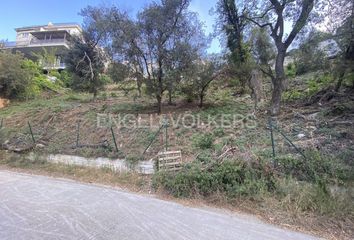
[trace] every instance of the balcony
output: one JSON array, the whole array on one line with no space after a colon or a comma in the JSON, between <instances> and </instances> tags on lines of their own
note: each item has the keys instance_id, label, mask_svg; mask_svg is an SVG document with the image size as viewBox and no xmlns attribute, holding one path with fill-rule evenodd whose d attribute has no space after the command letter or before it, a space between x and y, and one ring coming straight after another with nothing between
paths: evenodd
<instances>
[{"instance_id":1,"label":"balcony","mask_svg":"<svg viewBox=\"0 0 354 240\"><path fill-rule=\"evenodd\" d=\"M37 39L33 38L33 40L32 38L27 46L30 47L39 47L52 46L63 45L67 47L68 49L68 42L67 40L63 38L64 39Z\"/></svg>"},{"instance_id":2,"label":"balcony","mask_svg":"<svg viewBox=\"0 0 354 240\"><path fill-rule=\"evenodd\" d=\"M41 64L42 68L46 70L50 70L65 69L66 67L64 62L57 62L54 64Z\"/></svg>"}]
</instances>

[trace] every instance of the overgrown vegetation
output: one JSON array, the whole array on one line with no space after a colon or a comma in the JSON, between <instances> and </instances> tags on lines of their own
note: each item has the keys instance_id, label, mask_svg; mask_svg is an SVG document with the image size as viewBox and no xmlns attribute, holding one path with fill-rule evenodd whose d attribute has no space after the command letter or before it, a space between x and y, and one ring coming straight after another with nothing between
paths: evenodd
<instances>
[{"instance_id":1,"label":"overgrown vegetation","mask_svg":"<svg viewBox=\"0 0 354 240\"><path fill-rule=\"evenodd\" d=\"M226 36L225 52L221 54L205 54L210 39L205 35L198 17L188 9L189 0L167 0L146 5L134 19L118 7L87 7L81 13L84 17L84 39L75 39L67 56L67 69L61 72L51 71L45 76L39 64L25 58L22 54L0 51L0 95L7 98L32 101L15 102L1 111L0 145L8 144L32 146L28 121L32 124L32 129L40 147L33 148L40 154L66 154L95 157L125 158L131 166L144 159L154 159L165 147L167 137L169 150L182 150L183 162L182 170L175 172L158 171L152 178L153 189L181 198L194 198L236 206L245 202L260 210L278 211L292 219L313 217L317 221L327 220L322 230L332 223L347 237L354 231L348 224L354 222L353 204L354 152L352 148L354 103L353 96L354 79L353 68L353 32L349 24L354 14L345 11L333 33L312 32L306 36L306 22L320 19L317 1L308 0L300 1L295 5L288 1L281 5L274 0L256 10L251 3L231 0L218 2L217 8L219 33ZM108 176L114 183L125 180L114 174L58 165L54 166L39 160L32 161L13 157L0 162L6 166L30 169L42 169L49 172L80 173ZM304 155L300 154L280 136L274 135L276 157L273 157L268 121L270 113L279 115L275 121L284 128L287 135ZM324 40L334 40L340 50L333 56L321 48ZM163 118L170 120L167 132L156 135ZM296 19L288 36L281 29L284 22ZM352 8L352 2L345 0L335 3L339 10ZM292 42L298 42L298 48L287 52ZM116 133L118 152L113 142L112 132ZM77 148L76 143L79 124L79 143L86 146ZM135 119L149 126L139 128ZM89 93L94 95L96 101L92 102ZM256 103L253 108L249 93ZM180 120L185 125L172 125ZM285 105L284 112L280 111L281 103ZM55 77L55 81L49 80L48 76ZM221 126L231 122L232 126Z\"/></svg>"},{"instance_id":2,"label":"overgrown vegetation","mask_svg":"<svg viewBox=\"0 0 354 240\"><path fill-rule=\"evenodd\" d=\"M345 188L345 183L353 169L344 169L337 159L322 154L316 151L306 153L307 160L290 156L277 158L278 166L275 170L269 160L263 160L248 162L241 160L230 159L220 162L208 157L209 161L205 161L205 155L199 157L193 162L184 166L183 170L176 173L166 172L163 171L156 174L153 180L153 186L157 189L163 190L177 197L200 198L210 198L217 197L221 199L226 198L228 202L232 202L236 199L251 199L259 201L266 201L271 198L277 201L283 208L283 210L296 211L298 215L310 212L321 215L340 217L344 216L350 218L354 218L354 206L352 201L350 200L353 196L354 190Z\"/></svg>"},{"instance_id":3,"label":"overgrown vegetation","mask_svg":"<svg viewBox=\"0 0 354 240\"><path fill-rule=\"evenodd\" d=\"M21 100L30 99L39 96L43 90L57 92L61 88L60 84L51 82L42 72L40 66L36 63L30 60L25 58L21 53L14 54L8 51L0 51L0 95L3 97L13 99L23 99Z\"/></svg>"}]
</instances>

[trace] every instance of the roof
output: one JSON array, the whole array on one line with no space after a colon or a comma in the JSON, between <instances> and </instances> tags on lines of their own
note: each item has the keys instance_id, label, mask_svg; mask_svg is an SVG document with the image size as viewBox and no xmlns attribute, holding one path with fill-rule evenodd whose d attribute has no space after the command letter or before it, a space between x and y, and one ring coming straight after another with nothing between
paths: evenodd
<instances>
[{"instance_id":1,"label":"roof","mask_svg":"<svg viewBox=\"0 0 354 240\"><path fill-rule=\"evenodd\" d=\"M81 28L80 24L76 23L52 23L50 22L46 25L39 25L29 26L17 28L15 28L16 32L21 31L30 30L34 30L40 28L56 27L54 28L62 27L76 27Z\"/></svg>"}]
</instances>

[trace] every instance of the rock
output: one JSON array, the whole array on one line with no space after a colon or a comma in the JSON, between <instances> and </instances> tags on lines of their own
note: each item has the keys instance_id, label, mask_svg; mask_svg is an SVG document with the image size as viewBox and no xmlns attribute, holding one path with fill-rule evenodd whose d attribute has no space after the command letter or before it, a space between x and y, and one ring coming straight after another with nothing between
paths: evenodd
<instances>
[{"instance_id":1,"label":"rock","mask_svg":"<svg viewBox=\"0 0 354 240\"><path fill-rule=\"evenodd\" d=\"M45 146L46 145L40 144L36 144L36 148L44 148Z\"/></svg>"},{"instance_id":2,"label":"rock","mask_svg":"<svg viewBox=\"0 0 354 240\"><path fill-rule=\"evenodd\" d=\"M298 139L304 138L306 135L302 133L301 133L297 135Z\"/></svg>"}]
</instances>

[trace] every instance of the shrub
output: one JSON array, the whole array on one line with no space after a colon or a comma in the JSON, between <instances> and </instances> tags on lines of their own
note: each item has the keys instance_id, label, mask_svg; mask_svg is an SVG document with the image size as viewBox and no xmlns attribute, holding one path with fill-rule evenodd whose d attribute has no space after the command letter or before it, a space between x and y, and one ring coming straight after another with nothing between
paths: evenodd
<instances>
[{"instance_id":1,"label":"shrub","mask_svg":"<svg viewBox=\"0 0 354 240\"><path fill-rule=\"evenodd\" d=\"M205 164L209 163L213 161L211 152L209 150L205 150L201 152L197 155L196 160L204 164Z\"/></svg>"},{"instance_id":2,"label":"shrub","mask_svg":"<svg viewBox=\"0 0 354 240\"><path fill-rule=\"evenodd\" d=\"M290 78L294 78L296 75L296 65L293 63L291 63L287 65L285 71L286 76Z\"/></svg>"},{"instance_id":3,"label":"shrub","mask_svg":"<svg viewBox=\"0 0 354 240\"><path fill-rule=\"evenodd\" d=\"M210 133L206 133L204 134L195 134L192 138L192 145L197 148L204 149L209 149L213 148L214 142L214 136Z\"/></svg>"},{"instance_id":4,"label":"shrub","mask_svg":"<svg viewBox=\"0 0 354 240\"><path fill-rule=\"evenodd\" d=\"M346 179L347 175L344 168L334 159L330 156L322 153L318 151L310 150L305 152L306 160L303 158L297 158L290 156L288 156L277 158L278 164L278 170L282 173L286 175L290 175L301 181L307 181L314 182L323 181L327 182L334 181L341 181Z\"/></svg>"},{"instance_id":5,"label":"shrub","mask_svg":"<svg viewBox=\"0 0 354 240\"><path fill-rule=\"evenodd\" d=\"M126 161L128 165L128 167L133 168L135 167L137 163L141 160L141 156L140 156L136 154L128 154L126 157Z\"/></svg>"},{"instance_id":6,"label":"shrub","mask_svg":"<svg viewBox=\"0 0 354 240\"><path fill-rule=\"evenodd\" d=\"M216 137L223 137L225 134L224 129L220 127L218 128L217 128L213 131L213 135Z\"/></svg>"},{"instance_id":7,"label":"shrub","mask_svg":"<svg viewBox=\"0 0 354 240\"><path fill-rule=\"evenodd\" d=\"M208 196L218 192L225 194L227 197L232 198L239 196L254 196L265 191L273 191L275 186L275 181L271 171L267 171L267 168L259 164L250 164L240 161L227 161L220 164L215 162L206 166L198 161L186 165L183 170L177 173L161 172L155 173L153 180L153 185L156 189L161 188L167 191L177 197L192 197L200 195L204 196Z\"/></svg>"},{"instance_id":8,"label":"shrub","mask_svg":"<svg viewBox=\"0 0 354 240\"><path fill-rule=\"evenodd\" d=\"M277 189L276 193L280 200L282 207L288 210L298 212L316 212L322 215L338 215L347 217L354 216L354 210L353 202L348 192L336 193L332 193L327 185L322 182L314 184L304 182L300 182L293 180L295 179L280 179L277 184Z\"/></svg>"},{"instance_id":9,"label":"shrub","mask_svg":"<svg viewBox=\"0 0 354 240\"><path fill-rule=\"evenodd\" d=\"M315 77L312 79L308 80L307 85L308 86L307 90L310 95L317 93L319 91L324 88L329 86L332 82L333 84L333 77L329 74L324 74Z\"/></svg>"},{"instance_id":10,"label":"shrub","mask_svg":"<svg viewBox=\"0 0 354 240\"><path fill-rule=\"evenodd\" d=\"M300 90L295 89L291 89L283 93L283 96L282 96L284 100L292 101L295 100L303 98L306 95Z\"/></svg>"},{"instance_id":11,"label":"shrub","mask_svg":"<svg viewBox=\"0 0 354 240\"><path fill-rule=\"evenodd\" d=\"M25 59L23 55L19 53L13 54L8 51L0 51L0 94L7 98L18 98L23 99L27 98L28 91L32 89L28 87L32 85L32 80L33 72L29 71L30 69L26 67L26 63Z\"/></svg>"}]
</instances>

